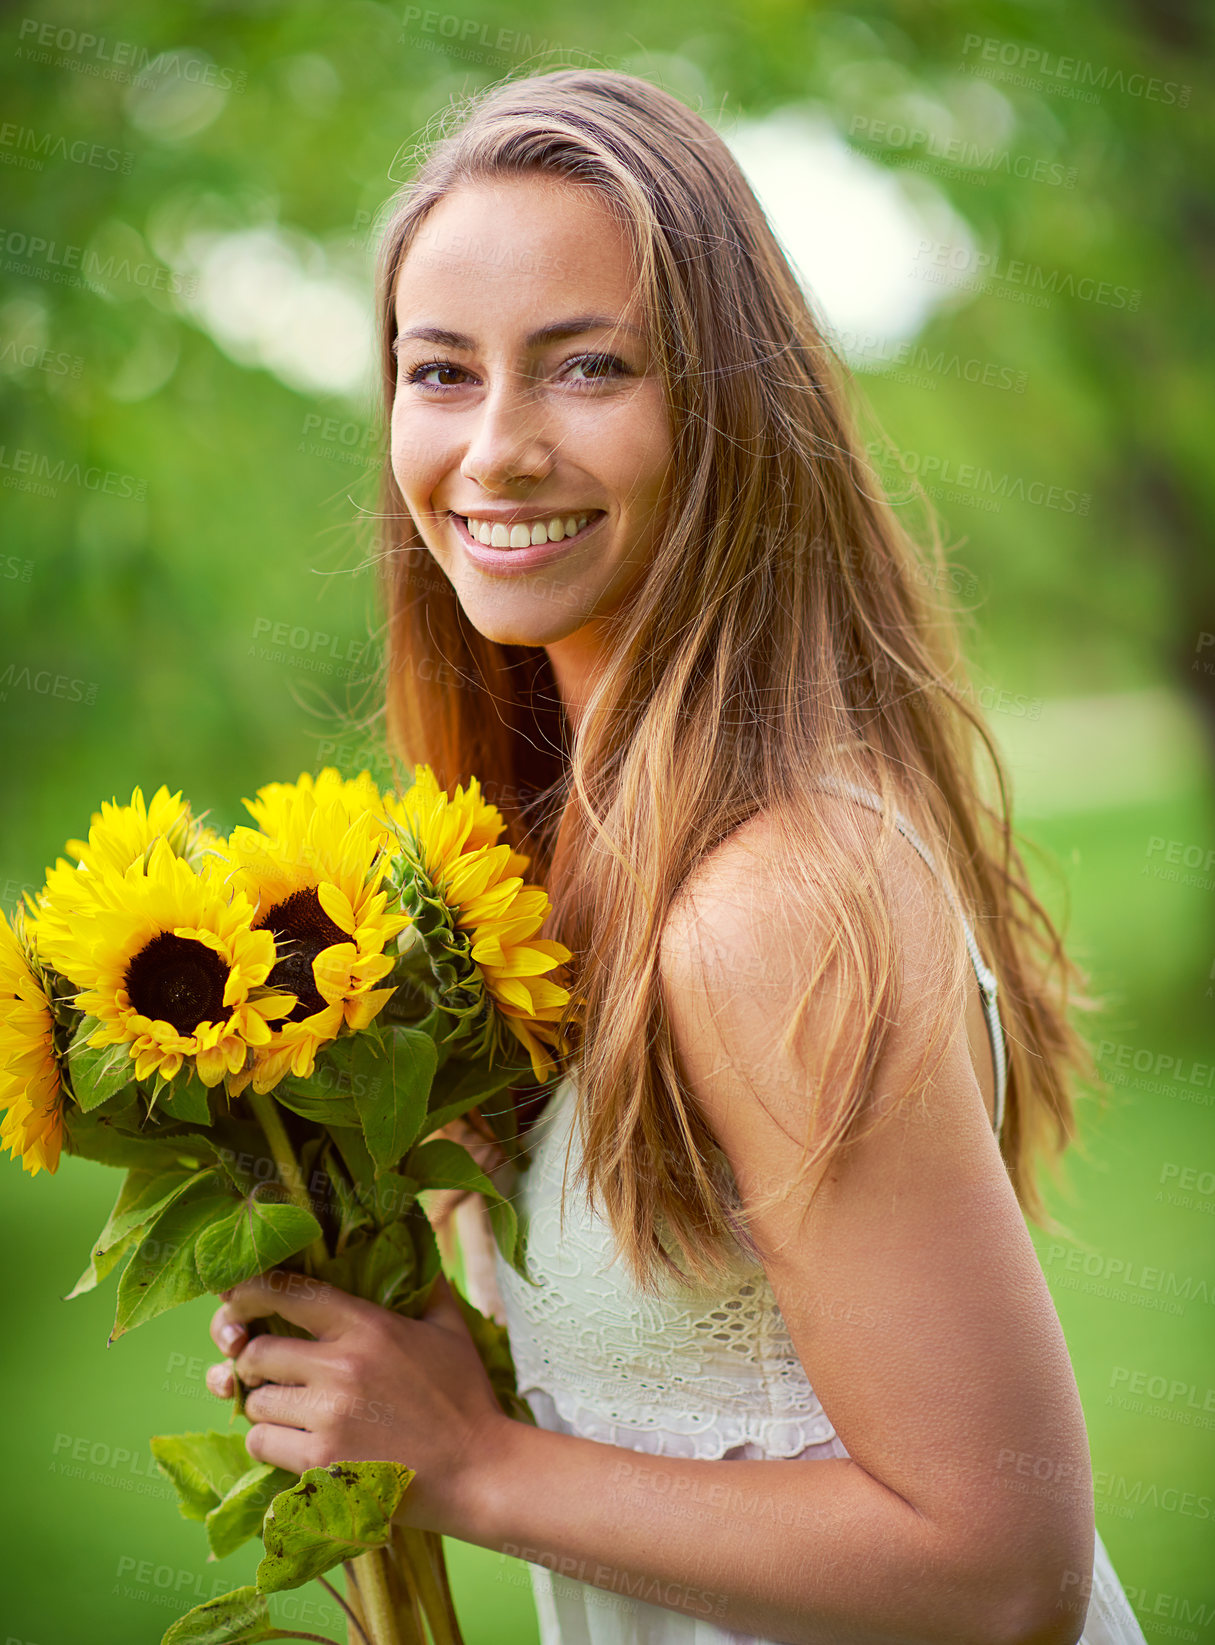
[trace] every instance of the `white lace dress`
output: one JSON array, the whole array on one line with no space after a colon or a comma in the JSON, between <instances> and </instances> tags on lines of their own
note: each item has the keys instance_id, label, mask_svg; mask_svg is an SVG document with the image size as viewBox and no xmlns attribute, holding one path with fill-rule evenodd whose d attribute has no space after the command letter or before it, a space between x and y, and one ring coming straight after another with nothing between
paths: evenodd
<instances>
[{"instance_id":1,"label":"white lace dress","mask_svg":"<svg viewBox=\"0 0 1215 1645\"><path fill-rule=\"evenodd\" d=\"M530 1168L518 1176L514 1197L528 1228L527 1267L538 1284L528 1287L495 1252L496 1275L520 1388L540 1426L654 1456L724 1459L821 1459L849 1455L806 1377L764 1270L738 1250L737 1281L722 1295L670 1289L657 1298L638 1291L617 1255L609 1225L588 1212L584 1195L572 1186L578 1158L575 1081L569 1077L557 1087L529 1136ZM543 1645L774 1645L687 1612L576 1580L532 1561L530 1568ZM1099 1535L1083 1645L1147 1645ZM996 1077L996 1130L1002 1122L1006 1078L1003 1031L995 1001L996 980L983 964L969 924L958 909L985 1002ZM564 1230L560 1225L561 1182L570 1129L573 1133ZM935 872L931 855L899 813L896 824ZM852 788L853 796L877 810L876 798ZM672 1513L694 1511L692 1505L671 1503Z\"/></svg>"},{"instance_id":2,"label":"white lace dress","mask_svg":"<svg viewBox=\"0 0 1215 1645\"><path fill-rule=\"evenodd\" d=\"M738 1282L719 1297L680 1291L653 1298L639 1291L618 1261L608 1223L588 1214L583 1194L570 1187L563 1235L559 1227L561 1181L566 1144L575 1114L575 1083L567 1078L556 1090L532 1132L531 1168L520 1175L515 1200L528 1225L528 1270L539 1283L529 1288L499 1256L496 1272L520 1386L540 1426L652 1455L717 1459L831 1458L848 1455L806 1377L763 1269L740 1262ZM531 1572L542 1645L773 1645L706 1619L574 1579L534 1562ZM1100 1537L1096 1540L1092 1591L1082 1645L1147 1645ZM569 1171L576 1170L578 1141L575 1127ZM672 1512L697 1510L672 1503Z\"/></svg>"}]
</instances>

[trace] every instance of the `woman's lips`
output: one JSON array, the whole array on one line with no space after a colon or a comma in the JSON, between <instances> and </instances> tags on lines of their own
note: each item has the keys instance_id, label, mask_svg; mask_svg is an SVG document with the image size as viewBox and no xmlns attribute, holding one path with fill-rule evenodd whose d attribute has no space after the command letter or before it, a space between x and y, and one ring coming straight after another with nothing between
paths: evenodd
<instances>
[{"instance_id":1,"label":"woman's lips","mask_svg":"<svg viewBox=\"0 0 1215 1645\"><path fill-rule=\"evenodd\" d=\"M538 523L546 525L551 520L586 517L586 522L572 536L514 547L486 545L473 537L468 528L468 516L451 513L454 528L469 558L476 564L486 569L521 572L559 557L576 548L591 534L605 516L604 510L572 511L568 514L539 516L534 519L512 522L517 526L530 528Z\"/></svg>"}]
</instances>

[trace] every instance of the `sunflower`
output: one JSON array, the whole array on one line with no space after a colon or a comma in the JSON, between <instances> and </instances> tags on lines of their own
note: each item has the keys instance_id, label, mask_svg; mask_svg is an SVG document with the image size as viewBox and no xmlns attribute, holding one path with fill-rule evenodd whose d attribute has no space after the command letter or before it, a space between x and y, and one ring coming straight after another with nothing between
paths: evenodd
<instances>
[{"instance_id":1,"label":"sunflower","mask_svg":"<svg viewBox=\"0 0 1215 1645\"><path fill-rule=\"evenodd\" d=\"M381 795L368 774L347 782L329 767L314 780L305 772L295 784L269 784L245 805L262 829L236 828L226 844L233 886L256 906L255 927L272 934L281 955L270 977L271 985L292 991L296 1005L249 1071L228 1086L237 1093L251 1077L255 1091L268 1091L289 1073L302 1080L312 1075L317 1051L341 1032L366 1029L395 990L375 987L395 965L395 938L409 922L410 915L388 907L389 890L382 885L391 860L384 847L396 834L385 815Z\"/></svg>"},{"instance_id":2,"label":"sunflower","mask_svg":"<svg viewBox=\"0 0 1215 1645\"><path fill-rule=\"evenodd\" d=\"M319 809L338 806L351 823L370 812L378 817L384 812L384 799L369 772L363 771L355 779L343 779L335 768L326 767L315 777L304 771L296 783L270 783L259 789L253 800L246 799L242 802L257 823L262 834L270 838L291 837L302 819Z\"/></svg>"},{"instance_id":3,"label":"sunflower","mask_svg":"<svg viewBox=\"0 0 1215 1645\"><path fill-rule=\"evenodd\" d=\"M23 911L18 907L12 925L0 909L0 1107L6 1111L0 1125L0 1144L33 1176L41 1169L56 1172L62 1147L64 1094L53 1046L54 1019L50 999L26 937Z\"/></svg>"},{"instance_id":4,"label":"sunflower","mask_svg":"<svg viewBox=\"0 0 1215 1645\"><path fill-rule=\"evenodd\" d=\"M273 993L265 986L277 958L272 934L252 929L254 908L242 894L229 894L214 874L200 874L161 837L123 872L106 862L84 878L92 897L78 904L72 932L51 942L49 960L77 987L76 1008L101 1021L88 1043L129 1045L135 1079L174 1077L187 1057L194 1058L200 1079L209 1087L244 1067L248 1048L266 1045L271 1039L270 1023L293 1008L293 996Z\"/></svg>"},{"instance_id":5,"label":"sunflower","mask_svg":"<svg viewBox=\"0 0 1215 1645\"><path fill-rule=\"evenodd\" d=\"M88 840L67 840L66 849L76 861L73 865L62 858L48 871L46 884L35 903L35 940L48 959L52 949L72 936L74 920L82 911L96 906L101 885L115 886L131 865L146 858L157 840L164 837L173 852L209 876L221 864L215 850L221 843L217 834L193 816L189 804L162 784L146 806L141 788L135 787L129 806L106 801L92 817Z\"/></svg>"},{"instance_id":6,"label":"sunflower","mask_svg":"<svg viewBox=\"0 0 1215 1645\"><path fill-rule=\"evenodd\" d=\"M460 784L450 800L427 764L416 765L413 785L401 796L385 795L383 805L391 820L421 844L426 871L434 883L439 884L461 856L496 844L506 824L501 811L483 797L478 779L470 778L467 791ZM507 865L510 875L519 875L530 864L529 856L512 851Z\"/></svg>"},{"instance_id":7,"label":"sunflower","mask_svg":"<svg viewBox=\"0 0 1215 1645\"><path fill-rule=\"evenodd\" d=\"M561 943L537 936L551 907L548 896L541 886L525 884L521 876L531 859L496 841L506 824L499 810L483 798L476 778L449 799L428 766L417 765L413 785L401 798L386 801L388 813L401 830L406 855L450 912L452 928L467 939L467 954L479 970L484 988L504 1025L528 1052L537 1081L544 1081L555 1068L549 1049L563 1043L557 1026L571 995L548 975L571 958L571 951Z\"/></svg>"}]
</instances>

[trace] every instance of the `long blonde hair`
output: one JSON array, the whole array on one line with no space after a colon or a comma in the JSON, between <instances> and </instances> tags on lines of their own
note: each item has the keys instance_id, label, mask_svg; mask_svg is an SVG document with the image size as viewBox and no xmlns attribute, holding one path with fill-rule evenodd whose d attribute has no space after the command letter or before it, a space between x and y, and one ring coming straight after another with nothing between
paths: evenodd
<instances>
[{"instance_id":1,"label":"long blonde hair","mask_svg":"<svg viewBox=\"0 0 1215 1645\"><path fill-rule=\"evenodd\" d=\"M782 841L783 902L810 888L837 934L807 990L834 964L848 984L835 1035L854 1049L828 1115L804 1160L807 1171L855 1138L897 1001L898 971L862 808L829 803L817 783L826 772L859 779L883 797L879 855L891 843L895 805L931 845L997 976L1009 1055L1002 1156L1023 1209L1041 1219L1035 1157L1060 1154L1074 1135L1073 1084L1094 1066L1068 1010L1092 1003L1049 915L1032 892L1011 824L1007 779L965 673L939 528L928 510L928 545L919 549L868 464L847 404L847 380L731 151L706 121L663 90L630 74L565 68L505 83L466 101L443 122L414 179L390 202L377 271L385 409L394 399L395 276L430 211L455 186L504 174L541 173L595 189L632 239L671 425L670 509L653 561L613 621L611 650L574 734L569 731L544 648L491 643L474 630L419 537L386 463L379 527L388 637L386 696L389 744L405 762L428 761L444 786L477 774L554 901L546 933L569 945L585 1022L577 1050L580 1178L640 1286L651 1289L663 1275L707 1284L726 1273L743 1226L711 1134L679 1074L662 998L659 945L670 906L696 866L741 823L763 811ZM958 923L939 894L941 973L956 1001L968 963ZM999 800L984 799L976 769L983 746Z\"/></svg>"}]
</instances>

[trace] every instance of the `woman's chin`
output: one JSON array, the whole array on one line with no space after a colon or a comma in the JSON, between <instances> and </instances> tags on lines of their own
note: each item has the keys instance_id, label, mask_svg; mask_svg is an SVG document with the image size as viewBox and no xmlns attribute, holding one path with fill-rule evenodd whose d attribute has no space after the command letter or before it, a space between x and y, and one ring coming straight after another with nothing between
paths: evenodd
<instances>
[{"instance_id":1,"label":"woman's chin","mask_svg":"<svg viewBox=\"0 0 1215 1645\"><path fill-rule=\"evenodd\" d=\"M585 624L587 614L567 601L556 607L554 600L533 600L505 601L488 610L483 602L475 599L462 600L461 604L466 618L483 638L496 644L534 647L548 645L566 637ZM502 604L517 605L517 609L504 611Z\"/></svg>"}]
</instances>

